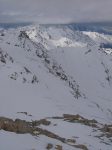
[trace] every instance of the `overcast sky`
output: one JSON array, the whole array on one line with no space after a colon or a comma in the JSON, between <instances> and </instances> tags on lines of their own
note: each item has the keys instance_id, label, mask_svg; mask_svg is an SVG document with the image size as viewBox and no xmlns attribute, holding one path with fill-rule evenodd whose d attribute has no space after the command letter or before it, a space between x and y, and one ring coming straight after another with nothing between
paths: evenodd
<instances>
[{"instance_id":1,"label":"overcast sky","mask_svg":"<svg viewBox=\"0 0 112 150\"><path fill-rule=\"evenodd\" d=\"M112 0L0 0L0 22L30 22L49 23L60 23L79 22L89 22L93 21L97 22L101 21L105 22L106 21L111 21L112 23Z\"/></svg>"}]
</instances>

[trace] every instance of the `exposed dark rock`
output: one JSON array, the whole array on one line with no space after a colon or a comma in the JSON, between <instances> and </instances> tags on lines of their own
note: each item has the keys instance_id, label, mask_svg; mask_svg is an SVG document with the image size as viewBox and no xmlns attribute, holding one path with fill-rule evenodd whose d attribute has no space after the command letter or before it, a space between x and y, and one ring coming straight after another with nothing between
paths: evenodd
<instances>
[{"instance_id":1,"label":"exposed dark rock","mask_svg":"<svg viewBox=\"0 0 112 150\"><path fill-rule=\"evenodd\" d=\"M80 145L74 145L74 147L80 149L84 150L88 150L88 148L84 145L78 144Z\"/></svg>"},{"instance_id":2,"label":"exposed dark rock","mask_svg":"<svg viewBox=\"0 0 112 150\"><path fill-rule=\"evenodd\" d=\"M24 68L26 72L27 73L31 73L31 72L28 68L24 67Z\"/></svg>"},{"instance_id":3,"label":"exposed dark rock","mask_svg":"<svg viewBox=\"0 0 112 150\"><path fill-rule=\"evenodd\" d=\"M76 140L72 139L67 139L67 142L75 144L76 142Z\"/></svg>"},{"instance_id":4,"label":"exposed dark rock","mask_svg":"<svg viewBox=\"0 0 112 150\"><path fill-rule=\"evenodd\" d=\"M34 83L38 83L38 80L36 75L33 75L33 77L31 83L33 84Z\"/></svg>"},{"instance_id":5,"label":"exposed dark rock","mask_svg":"<svg viewBox=\"0 0 112 150\"><path fill-rule=\"evenodd\" d=\"M18 73L17 72L13 72L15 73L11 74L10 78L14 80L17 80L18 76Z\"/></svg>"},{"instance_id":6,"label":"exposed dark rock","mask_svg":"<svg viewBox=\"0 0 112 150\"><path fill-rule=\"evenodd\" d=\"M29 40L29 37L25 31L20 31L19 38L28 38Z\"/></svg>"},{"instance_id":7,"label":"exposed dark rock","mask_svg":"<svg viewBox=\"0 0 112 150\"><path fill-rule=\"evenodd\" d=\"M17 119L14 121L10 119L1 117L0 120L0 130L3 129L3 130L17 133L21 134L28 133L32 133L32 128L31 128L29 123L25 121L18 119Z\"/></svg>"},{"instance_id":8,"label":"exposed dark rock","mask_svg":"<svg viewBox=\"0 0 112 150\"><path fill-rule=\"evenodd\" d=\"M42 119L38 121L33 121L32 124L32 126L38 126L42 124L42 125L46 125L47 126L51 124L51 122L45 119Z\"/></svg>"},{"instance_id":9,"label":"exposed dark rock","mask_svg":"<svg viewBox=\"0 0 112 150\"><path fill-rule=\"evenodd\" d=\"M90 48L89 50L85 52L86 55L92 51Z\"/></svg>"},{"instance_id":10,"label":"exposed dark rock","mask_svg":"<svg viewBox=\"0 0 112 150\"><path fill-rule=\"evenodd\" d=\"M16 112L19 114L20 113L21 114L25 114L27 116L33 116L30 114L27 113L29 112Z\"/></svg>"},{"instance_id":11,"label":"exposed dark rock","mask_svg":"<svg viewBox=\"0 0 112 150\"><path fill-rule=\"evenodd\" d=\"M38 134L41 134L51 138L56 139L62 142L62 143L66 143L66 139L59 136L47 130L42 129L38 127L36 128L35 129L36 132L37 130Z\"/></svg>"},{"instance_id":12,"label":"exposed dark rock","mask_svg":"<svg viewBox=\"0 0 112 150\"><path fill-rule=\"evenodd\" d=\"M56 145L55 149L58 150L63 150L62 146L60 145Z\"/></svg>"},{"instance_id":13,"label":"exposed dark rock","mask_svg":"<svg viewBox=\"0 0 112 150\"><path fill-rule=\"evenodd\" d=\"M46 147L47 150L49 150L53 148L53 144L49 143L48 144Z\"/></svg>"},{"instance_id":14,"label":"exposed dark rock","mask_svg":"<svg viewBox=\"0 0 112 150\"><path fill-rule=\"evenodd\" d=\"M7 54L9 53L5 53L0 47L0 61L5 64L6 64L7 61L10 61L12 64L14 61L12 57Z\"/></svg>"},{"instance_id":15,"label":"exposed dark rock","mask_svg":"<svg viewBox=\"0 0 112 150\"><path fill-rule=\"evenodd\" d=\"M5 34L3 33L1 33L1 36L5 36Z\"/></svg>"},{"instance_id":16,"label":"exposed dark rock","mask_svg":"<svg viewBox=\"0 0 112 150\"><path fill-rule=\"evenodd\" d=\"M104 125L104 127L100 129L103 133L102 136L106 136L108 138L112 137L112 125Z\"/></svg>"},{"instance_id":17,"label":"exposed dark rock","mask_svg":"<svg viewBox=\"0 0 112 150\"><path fill-rule=\"evenodd\" d=\"M92 120L87 119L77 114L77 115L64 114L63 116L64 120L64 121L68 121L74 123L79 123L89 126L97 128L98 127L97 124L98 122L95 120L94 119Z\"/></svg>"},{"instance_id":18,"label":"exposed dark rock","mask_svg":"<svg viewBox=\"0 0 112 150\"><path fill-rule=\"evenodd\" d=\"M36 126L42 124L46 125L50 124L50 122L45 120L46 119L42 119L42 120L35 122L37 121L28 122L24 120L16 119L14 122L14 120L2 117L0 117L0 130L3 130L13 132L20 134L23 134L28 133L35 136L38 135L44 135L51 138L56 139L62 142L65 142L66 140L66 139L59 136L47 130L45 130L41 128L40 128Z\"/></svg>"}]
</instances>

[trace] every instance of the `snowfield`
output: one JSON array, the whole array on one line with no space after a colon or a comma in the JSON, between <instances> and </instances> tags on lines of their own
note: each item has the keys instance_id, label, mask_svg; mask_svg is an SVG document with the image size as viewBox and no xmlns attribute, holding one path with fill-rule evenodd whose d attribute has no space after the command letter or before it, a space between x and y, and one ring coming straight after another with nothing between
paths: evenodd
<instances>
[{"instance_id":1,"label":"snowfield","mask_svg":"<svg viewBox=\"0 0 112 150\"><path fill-rule=\"evenodd\" d=\"M0 150L47 150L75 150L79 149L84 150L112 150L112 48L101 47L101 43L112 43L112 36L97 32L83 31L76 31L66 25L33 25L29 26L12 29L0 29L0 130ZM32 124L33 120L35 122L42 119L45 119L51 123L46 125L46 123ZM20 119L19 125L16 119ZM25 131L21 130L24 126ZM29 121L31 125L29 128ZM13 119L11 121L7 119ZM4 121L3 117L6 118Z\"/></svg>"}]
</instances>

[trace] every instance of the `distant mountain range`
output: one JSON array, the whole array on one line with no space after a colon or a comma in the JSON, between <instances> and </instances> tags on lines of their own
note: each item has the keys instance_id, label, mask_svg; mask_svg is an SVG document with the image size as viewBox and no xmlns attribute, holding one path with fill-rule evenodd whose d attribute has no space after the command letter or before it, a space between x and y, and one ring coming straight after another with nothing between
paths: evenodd
<instances>
[{"instance_id":1,"label":"distant mountain range","mask_svg":"<svg viewBox=\"0 0 112 150\"><path fill-rule=\"evenodd\" d=\"M94 23L71 23L65 25L75 30L82 31L89 31L101 33L108 34L112 35L112 23L110 22L105 22L107 23L103 22L99 22ZM3 28L7 29L10 28L14 28L21 27L33 24L34 23L0 23L0 27ZM66 24L57 24L57 27L58 26L66 26L64 25ZM53 26L53 24L48 24L50 25L46 24L49 26L51 25ZM55 23L54 26L56 26L56 25Z\"/></svg>"}]
</instances>

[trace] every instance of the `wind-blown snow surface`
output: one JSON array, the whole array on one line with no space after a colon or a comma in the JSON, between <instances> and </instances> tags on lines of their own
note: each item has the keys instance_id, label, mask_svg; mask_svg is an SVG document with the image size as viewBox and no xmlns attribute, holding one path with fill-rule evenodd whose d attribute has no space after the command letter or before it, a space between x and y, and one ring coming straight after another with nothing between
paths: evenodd
<instances>
[{"instance_id":1,"label":"wind-blown snow surface","mask_svg":"<svg viewBox=\"0 0 112 150\"><path fill-rule=\"evenodd\" d=\"M112 43L112 36L99 33L84 31L77 31L73 30L67 26L53 26L39 25L37 26L29 26L21 28L4 30L0 29L0 116L8 117L14 119L18 118L28 120L36 120L48 117L61 116L64 114L78 114L88 119L94 119L103 124L112 124L112 58L111 54L112 50L110 47L108 54L108 49L99 47L103 43ZM97 138L95 138L91 128L78 124L71 124L58 120L56 123L58 127L49 126L49 130L53 131L59 135L69 138L74 137L78 137L78 144L85 144L89 150L111 150L112 146L111 142L108 143L107 138L102 142ZM18 135L8 132L0 131L0 149L5 150L11 149L22 150L41 149L39 150L45 149L47 143L51 142L58 145L58 141L42 136L36 139L29 135ZM78 149L62 144L64 150L73 149ZM17 112L26 112L31 115L27 116Z\"/></svg>"}]
</instances>

